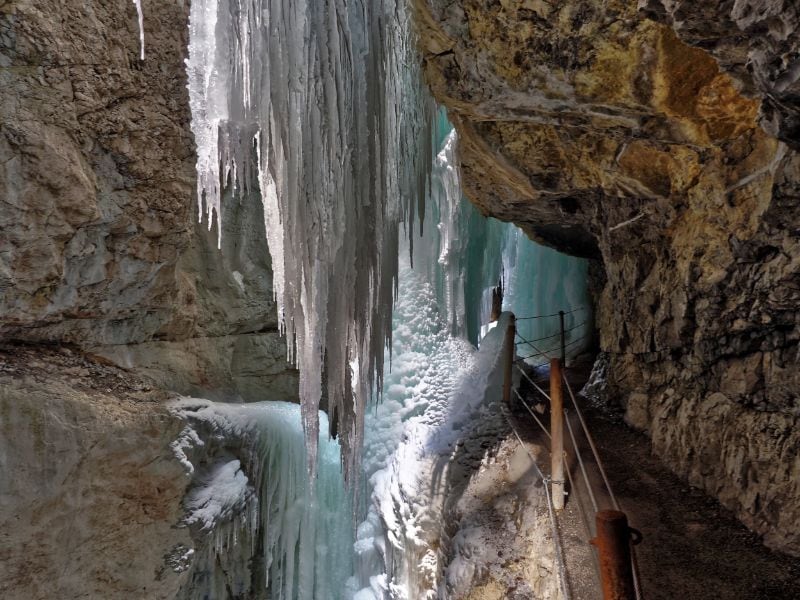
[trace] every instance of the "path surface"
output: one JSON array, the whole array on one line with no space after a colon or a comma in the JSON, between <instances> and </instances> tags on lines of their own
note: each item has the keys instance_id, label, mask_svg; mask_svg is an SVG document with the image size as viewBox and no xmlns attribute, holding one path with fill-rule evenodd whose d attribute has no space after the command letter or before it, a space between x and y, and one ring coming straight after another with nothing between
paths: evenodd
<instances>
[{"instance_id":1,"label":"path surface","mask_svg":"<svg viewBox=\"0 0 800 600\"><path fill-rule=\"evenodd\" d=\"M618 411L592 405L579 395L578 399L588 422L618 501L629 517L631 524L642 532L645 540L636 548L645 600L800 600L800 560L771 551L762 545L757 535L749 531L716 501L677 477L656 457L651 454L649 438L625 425ZM560 519L560 525L567 549L566 554L572 596L576 600L593 600L600 597L595 583L597 575L591 548L587 548L585 519L593 520L593 510L577 465L571 464L575 488ZM579 423L573 414L571 419L599 508L611 508L611 500L604 492L601 478L585 439L579 435ZM529 442L546 445L541 430L524 409L516 405L514 415ZM586 377L586 368L573 370L570 378L574 391L580 389ZM569 435L565 430L565 446L573 456ZM549 426L549 415L543 415L544 424ZM546 383L546 373L541 373L542 383Z\"/></svg>"}]
</instances>

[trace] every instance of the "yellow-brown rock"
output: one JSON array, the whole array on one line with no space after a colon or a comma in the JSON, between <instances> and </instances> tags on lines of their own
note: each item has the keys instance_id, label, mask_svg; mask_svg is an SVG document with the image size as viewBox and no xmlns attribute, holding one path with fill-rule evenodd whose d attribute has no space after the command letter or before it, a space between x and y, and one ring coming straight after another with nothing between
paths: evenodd
<instances>
[{"instance_id":1,"label":"yellow-brown rock","mask_svg":"<svg viewBox=\"0 0 800 600\"><path fill-rule=\"evenodd\" d=\"M506 2L415 0L427 80L437 100L446 106L460 137L461 168L465 194L486 214L517 223L535 240L602 263L602 281L597 292L597 320L601 349L610 359L608 389L627 411L629 423L650 433L655 451L691 482L719 498L772 546L800 555L800 466L796 459L800 413L800 234L800 157L792 150L800 141L793 128L797 105L792 95L800 68L788 53L799 48L796 9L780 12L785 26L781 37L775 16L779 2L753 3L751 13L710 2L641 2L642 12L635 2L587 0ZM764 56L782 56L769 64Z\"/></svg>"}]
</instances>

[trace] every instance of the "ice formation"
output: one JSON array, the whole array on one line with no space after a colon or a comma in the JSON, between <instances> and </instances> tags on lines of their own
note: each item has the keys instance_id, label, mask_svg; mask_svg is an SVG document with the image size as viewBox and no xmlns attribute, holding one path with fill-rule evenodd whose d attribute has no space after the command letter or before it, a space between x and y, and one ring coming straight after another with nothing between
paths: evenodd
<instances>
[{"instance_id":1,"label":"ice formation","mask_svg":"<svg viewBox=\"0 0 800 600\"><path fill-rule=\"evenodd\" d=\"M134 5L136 6L138 23L139 32L140 48L140 59L144 61L145 57L144 26L144 21L142 5L142 0L133 0Z\"/></svg>"},{"instance_id":2,"label":"ice formation","mask_svg":"<svg viewBox=\"0 0 800 600\"><path fill-rule=\"evenodd\" d=\"M499 327L486 333L487 298L498 279L504 280L506 306L521 315L571 311L585 302L585 262L558 255L529 241L515 227L482 217L461 195L457 165L457 140L442 112L436 122L435 144L441 149L434 159L429 202L423 209L428 226L405 242L394 238L399 287L392 324L391 367L382 382L382 401L367 412L363 460L358 463L364 487L357 487L361 521L353 538L351 499L340 470L340 445L324 435L319 443L318 477L309 480L300 408L280 402L233 406L188 398L175 405L175 411L189 424L172 448L195 482L185 501L187 513L184 523L210 539L195 556L187 599L224 596L226 589L242 595L256 583L276 597L372 600L444 597L460 569L457 560L445 578L448 535L455 547L464 540L443 529L443 517L447 495L484 453L484 443L504 435L499 402L501 348L508 317L503 317ZM364 353L344 353L363 412L367 398L361 374L379 367L363 360L367 347L357 345ZM276 180L262 167L258 174L267 213L282 219ZM253 156L264 162L264 135L253 136ZM547 330L553 321L532 320L533 337ZM328 417L316 411L314 431L328 428ZM356 323L343 318L350 341L357 340ZM380 320L363 322L366 327L382 327L390 306ZM245 171L235 160L225 178ZM270 235L296 235L288 229L272 227ZM330 329L327 340L337 339L338 330ZM353 416L351 436L360 431ZM286 243L286 252L295 255L295 246ZM225 132L223 125L208 131Z\"/></svg>"},{"instance_id":3,"label":"ice formation","mask_svg":"<svg viewBox=\"0 0 800 600\"><path fill-rule=\"evenodd\" d=\"M183 524L192 527L205 543L194 557L190 583L181 596L187 599L238 597L246 593L258 597L312 600L337 600L345 598L345 584L352 571L353 532L350 501L341 472L339 443L326 437L320 442L318 479L314 487L308 482L299 405L280 402L263 402L243 405L227 404L188 398L175 403L171 409L188 424L172 448L186 466L193 483L184 502L187 513ZM327 416L319 412L320 426L327 427Z\"/></svg>"},{"instance_id":4,"label":"ice formation","mask_svg":"<svg viewBox=\"0 0 800 600\"><path fill-rule=\"evenodd\" d=\"M484 455L486 439L500 436L503 425L497 405L502 382L501 350L506 320L486 337L479 352L464 340L450 336L444 322L439 316L432 288L414 271L401 269L401 298L397 308L392 369L387 375L384 401L368 419L364 461L372 492L366 518L358 528L353 589L358 589L359 598L378 600L389 598L400 600L447 597L441 589L448 535L444 522L445 503L452 488L463 483L463 473Z\"/></svg>"},{"instance_id":5,"label":"ice formation","mask_svg":"<svg viewBox=\"0 0 800 600\"><path fill-rule=\"evenodd\" d=\"M532 242L514 226L485 218L462 197L457 168L457 138L442 112L436 123L436 141L440 148L432 170L431 195L425 207L426 229L414 236L413 267L401 266L393 326L391 370L385 375L382 402L367 414L363 467L367 483L366 515L358 528L355 550L355 573L349 587L357 600L445 597L442 557L437 549L447 535L441 529L441 504L446 493L444 482L463 460L481 460L481 441L497 435L503 424L497 404L500 386L497 365L505 324L487 333L491 288L502 278L505 288L505 308L523 316L568 311L567 325L583 311L570 312L586 303L586 261L564 256ZM538 337L558 325L558 317L517 322L523 334ZM591 330L588 323L569 331L577 340L579 332ZM481 344L478 353L467 340ZM582 346L576 342L569 349L577 352Z\"/></svg>"},{"instance_id":6,"label":"ice formation","mask_svg":"<svg viewBox=\"0 0 800 600\"><path fill-rule=\"evenodd\" d=\"M463 198L460 185L457 154L457 135L441 109L436 118L436 146L439 150L434 161L431 179L431 195L425 207L425 221L427 225L413 244L413 267L422 273L434 290L451 335L464 337L477 345L481 331L481 324L487 321L490 307L483 306L485 291L495 285L501 274L503 241L506 225L495 220L486 218L470 203Z\"/></svg>"},{"instance_id":7,"label":"ice formation","mask_svg":"<svg viewBox=\"0 0 800 600\"><path fill-rule=\"evenodd\" d=\"M191 7L189 56L187 66L192 123L197 148L198 204L210 227L221 219L220 200L226 187L239 194L258 193L263 203L279 318L287 334L290 358L298 363L304 428L307 436L309 468L313 479L318 431L317 413L324 388L332 423L337 421L348 474L358 459L366 403L375 383L380 384L385 347L391 332L391 307L396 284L399 224L414 222L417 203L424 201L432 155L429 130L431 102L423 91L407 3L403 0L375 0L368 2L297 0L194 0Z\"/></svg>"},{"instance_id":8,"label":"ice formation","mask_svg":"<svg viewBox=\"0 0 800 600\"><path fill-rule=\"evenodd\" d=\"M534 245L512 225L487 219L462 198L457 167L457 140L442 112L435 118L422 84L405 0L375 0L361 3L338 0L192 0L187 83L197 152L198 215L221 235L221 200L226 193L262 201L279 319L288 337L288 356L300 366L301 419L292 406L272 403L233 407L189 399L176 408L191 424L173 447L198 484L187 498L187 524L214 537L194 569L193 590L218 598L226 588L238 593L259 569L277 598L335 598L349 576L346 595L355 599L436 597L442 566L434 542L442 487L476 420L492 421L502 327L485 335L492 286L505 282L505 308L523 316L569 311L585 303L585 263ZM343 453L346 477L352 484L363 471L362 520L353 547L351 506L338 465ZM570 350L577 351L589 326L577 312L569 312ZM519 326L527 339L549 336L558 319ZM318 432L329 423L318 411L324 391L331 423L338 423L340 445ZM373 389L382 390L383 402L366 415ZM392 369L383 380L383 363L388 341L392 352ZM408 253L415 267L403 266L398 284L399 257ZM242 440L244 455L231 455L230 440ZM417 216L427 224L419 235L414 222ZM410 245L400 251L403 225ZM398 312L392 322L394 296Z\"/></svg>"},{"instance_id":9,"label":"ice formation","mask_svg":"<svg viewBox=\"0 0 800 600\"><path fill-rule=\"evenodd\" d=\"M419 432L442 422L451 394L464 370L472 361L473 347L464 340L450 336L438 311L436 295L422 274L414 271L406 263L400 270L398 302L395 308L391 368L385 375L382 402L367 415L363 468L371 497L367 498L366 516L358 528L355 550L355 573L350 589L365 600L398 597L406 583L399 583L392 577L393 563L401 564L400 553L405 550L404 537L416 527L397 517L391 508L394 498L387 493L397 477L403 476L414 479L425 474L416 472L418 464L399 457L398 450L401 446L415 446L420 443ZM425 495L418 495L403 499L400 506L411 511L410 502L425 502Z\"/></svg>"},{"instance_id":10,"label":"ice formation","mask_svg":"<svg viewBox=\"0 0 800 600\"><path fill-rule=\"evenodd\" d=\"M592 328L586 285L588 265L586 260L568 256L533 242L515 225L484 217L473 205L462 197L458 170L457 135L441 110L436 123L438 153L434 161L431 182L431 195L425 207L425 220L428 225L414 244L414 267L425 274L427 281L434 287L441 311L452 335L464 337L476 345L486 330L492 303L492 288L500 282L504 288L503 309L524 318L517 323L518 331L526 340L537 340L534 346L520 346L520 356L536 354L537 348L549 356L558 356L560 324L557 313L564 310L567 348L568 355L578 354L585 346ZM527 318L540 315L557 315L538 319ZM547 359L537 356L531 360L540 362Z\"/></svg>"},{"instance_id":11,"label":"ice formation","mask_svg":"<svg viewBox=\"0 0 800 600\"><path fill-rule=\"evenodd\" d=\"M546 364L550 359L560 357L560 323L557 313L564 310L565 345L567 357L577 355L590 343L593 326L587 288L588 264L586 260L568 256L530 241L521 230L510 224L505 224L502 257L502 278L505 286L503 309L514 313L519 317L542 317L517 320L517 332L523 338L533 343L517 345L518 357L531 357L526 361L535 366ZM485 303L490 300L487 292Z\"/></svg>"}]
</instances>

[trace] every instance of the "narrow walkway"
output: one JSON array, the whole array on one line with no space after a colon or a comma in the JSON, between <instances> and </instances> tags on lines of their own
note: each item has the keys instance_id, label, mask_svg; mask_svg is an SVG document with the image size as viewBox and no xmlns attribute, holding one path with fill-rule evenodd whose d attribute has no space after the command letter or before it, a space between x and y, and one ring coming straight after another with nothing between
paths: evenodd
<instances>
[{"instance_id":1,"label":"narrow walkway","mask_svg":"<svg viewBox=\"0 0 800 600\"><path fill-rule=\"evenodd\" d=\"M676 477L650 451L650 442L646 436L629 428L616 412L593 407L579 395L578 400L588 422L617 499L628 515L632 526L642 531L645 540L636 548L644 600L797 600L800 596L800 560L772 552L761 544L758 537L748 530L717 502ZM565 430L565 445L575 486L559 519L572 597L576 600L600 599L593 550L586 546L586 519L593 521L592 503L575 460L569 434ZM600 509L612 507L574 413L570 411L569 416ZM549 448L548 441L530 415L517 400L514 404L513 416L526 440ZM569 382L577 393L588 375L588 367L568 370ZM540 371L536 382L546 387L546 372ZM537 401L529 389L523 384L521 388L526 398ZM545 426L549 426L549 414L542 417ZM572 403L565 397L565 407Z\"/></svg>"}]
</instances>

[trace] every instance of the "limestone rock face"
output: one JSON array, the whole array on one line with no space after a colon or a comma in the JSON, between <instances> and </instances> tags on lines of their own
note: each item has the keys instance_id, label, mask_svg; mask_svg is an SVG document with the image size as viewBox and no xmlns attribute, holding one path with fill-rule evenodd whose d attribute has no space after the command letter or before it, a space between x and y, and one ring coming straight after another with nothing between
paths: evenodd
<instances>
[{"instance_id":1,"label":"limestone rock face","mask_svg":"<svg viewBox=\"0 0 800 600\"><path fill-rule=\"evenodd\" d=\"M217 225L210 231L196 220L194 158L184 63L188 34L188 2L157 2L144 7L145 61L139 60L139 33L135 5L129 0L70 2L17 0L0 6L0 338L72 342L131 367L141 367L163 386L186 393L206 392L221 399L265 399L265 393L289 400L296 397L296 373L285 360L285 342L278 336L261 204L256 196L228 202L224 213L223 250L217 249Z\"/></svg>"},{"instance_id":2,"label":"limestone rock face","mask_svg":"<svg viewBox=\"0 0 800 600\"><path fill-rule=\"evenodd\" d=\"M150 384L117 368L90 361L74 351L2 345L0 355L0 595L10 600L47 600L53 598L173 598L186 577L191 541L188 530L175 528L184 514L181 503L188 480L170 447L183 425L165 409L165 393L154 390Z\"/></svg>"},{"instance_id":3,"label":"limestone rock face","mask_svg":"<svg viewBox=\"0 0 800 600\"><path fill-rule=\"evenodd\" d=\"M273 297L270 257L267 246L261 198L252 195L241 199L226 198L223 207L223 233L219 249L216 224L209 230L206 223L197 222L192 212L192 235L190 244L178 257L174 284L176 296L172 317L157 334L137 343L109 344L90 344L89 349L127 368L135 368L166 388L197 396L223 401L298 400L298 373L287 360L286 340L278 332L277 313Z\"/></svg>"},{"instance_id":4,"label":"limestone rock face","mask_svg":"<svg viewBox=\"0 0 800 600\"><path fill-rule=\"evenodd\" d=\"M795 57L800 49L792 22L797 9L776 13L781 2L651 2L640 12L634 2L581 0L506 2L415 0L427 81L459 131L462 180L467 196L486 214L516 223L534 239L563 251L601 261L606 275L596 305L601 349L609 354L608 384L634 426L650 431L654 449L676 471L721 500L772 546L800 554L800 431L800 377L798 347L800 329L800 156L795 151Z\"/></svg>"},{"instance_id":5,"label":"limestone rock face","mask_svg":"<svg viewBox=\"0 0 800 600\"><path fill-rule=\"evenodd\" d=\"M145 21L147 58L140 62L136 9L131 2L15 2L5 5L0 13L2 124L0 139L0 180L3 194L0 285L3 290L0 309L4 334L17 337L105 343L130 343L150 338L169 320L175 299L175 263L190 240L190 201L192 190L192 139L188 126L189 114L182 61L187 41L187 8L177 3L158 3Z\"/></svg>"},{"instance_id":6,"label":"limestone rock face","mask_svg":"<svg viewBox=\"0 0 800 600\"><path fill-rule=\"evenodd\" d=\"M761 125L767 131L795 148L800 149L800 58L797 51L800 46L800 5L790 0L728 0L720 2L698 2L667 0L640 0L640 7L650 18L670 24L685 43L704 49L711 54L725 71L730 73L743 87L745 93L762 99L761 114Z\"/></svg>"}]
</instances>

